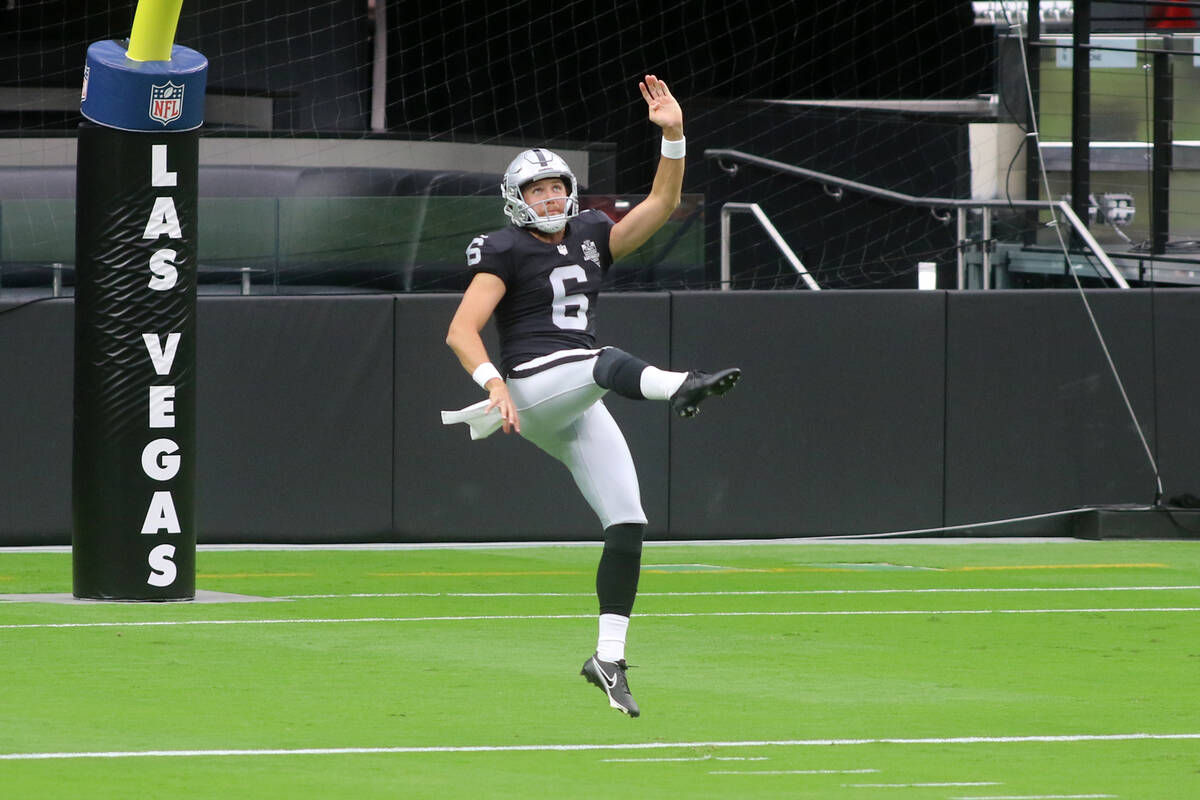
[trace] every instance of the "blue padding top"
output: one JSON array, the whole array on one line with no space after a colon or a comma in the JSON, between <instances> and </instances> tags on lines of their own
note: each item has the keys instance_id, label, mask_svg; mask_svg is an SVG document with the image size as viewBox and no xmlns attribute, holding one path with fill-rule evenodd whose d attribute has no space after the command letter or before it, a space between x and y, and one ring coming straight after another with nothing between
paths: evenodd
<instances>
[{"instance_id":1,"label":"blue padding top","mask_svg":"<svg viewBox=\"0 0 1200 800\"><path fill-rule=\"evenodd\" d=\"M208 61L203 55L186 47L174 45L169 61L135 61L126 57L126 43L107 40L91 44L88 49L84 76L81 109L86 118L101 125L122 130L152 132L191 130L202 125Z\"/></svg>"}]
</instances>

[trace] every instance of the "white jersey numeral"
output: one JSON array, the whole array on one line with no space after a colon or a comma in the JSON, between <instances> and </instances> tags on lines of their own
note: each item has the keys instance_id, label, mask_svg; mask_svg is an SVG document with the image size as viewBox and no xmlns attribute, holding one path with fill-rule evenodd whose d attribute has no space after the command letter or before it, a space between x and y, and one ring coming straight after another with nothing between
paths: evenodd
<instances>
[{"instance_id":1,"label":"white jersey numeral","mask_svg":"<svg viewBox=\"0 0 1200 800\"><path fill-rule=\"evenodd\" d=\"M579 284L587 283L587 275L582 267L575 265L559 266L550 272L549 279L553 289L552 320L557 327L567 330L586 330L588 324L587 315L589 300L585 294L567 294L565 281L572 280Z\"/></svg>"},{"instance_id":2,"label":"white jersey numeral","mask_svg":"<svg viewBox=\"0 0 1200 800\"><path fill-rule=\"evenodd\" d=\"M472 239L466 251L467 261L468 266L474 266L479 264L482 258L482 254L481 249L484 243L485 236Z\"/></svg>"}]
</instances>

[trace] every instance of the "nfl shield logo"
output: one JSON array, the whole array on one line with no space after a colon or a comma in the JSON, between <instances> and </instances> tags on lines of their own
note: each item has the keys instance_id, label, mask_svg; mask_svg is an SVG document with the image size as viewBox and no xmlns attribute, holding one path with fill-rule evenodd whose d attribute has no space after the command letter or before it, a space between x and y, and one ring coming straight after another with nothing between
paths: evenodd
<instances>
[{"instance_id":1,"label":"nfl shield logo","mask_svg":"<svg viewBox=\"0 0 1200 800\"><path fill-rule=\"evenodd\" d=\"M150 95L150 102L149 115L151 119L161 122L164 126L179 118L182 113L184 86L175 84L169 81L160 85L152 85Z\"/></svg>"}]
</instances>

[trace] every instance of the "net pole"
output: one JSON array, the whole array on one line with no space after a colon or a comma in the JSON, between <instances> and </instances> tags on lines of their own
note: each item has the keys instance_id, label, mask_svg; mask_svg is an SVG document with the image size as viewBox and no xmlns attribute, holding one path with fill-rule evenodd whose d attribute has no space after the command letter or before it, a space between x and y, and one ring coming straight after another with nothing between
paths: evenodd
<instances>
[{"instance_id":1,"label":"net pole","mask_svg":"<svg viewBox=\"0 0 1200 800\"><path fill-rule=\"evenodd\" d=\"M203 121L207 60L196 51L172 44L182 2L141 0L129 45L111 39L94 43L87 50L77 154L75 339L72 518L74 596L92 599L146 601L195 599L195 374L198 130Z\"/></svg>"},{"instance_id":2,"label":"net pole","mask_svg":"<svg viewBox=\"0 0 1200 800\"><path fill-rule=\"evenodd\" d=\"M1086 227L1089 218L1091 114L1090 77L1090 48L1091 0L1080 0L1074 4L1073 37L1071 139L1071 173L1070 180L1073 210ZM1073 246L1082 247L1082 239L1077 235L1073 237Z\"/></svg>"},{"instance_id":3,"label":"net pole","mask_svg":"<svg viewBox=\"0 0 1200 800\"><path fill-rule=\"evenodd\" d=\"M1041 38L1040 0L1028 0L1026 35L1024 45L1024 63L1028 87L1025 146L1026 150L1026 174L1025 197L1029 200L1037 200L1040 194L1039 143L1036 134L1036 118L1039 112L1040 84L1040 51L1037 46ZM1039 210L1031 208L1025 212L1027 225L1024 239L1025 245L1036 246L1039 226Z\"/></svg>"},{"instance_id":4,"label":"net pole","mask_svg":"<svg viewBox=\"0 0 1200 800\"><path fill-rule=\"evenodd\" d=\"M387 43L387 31L386 0L374 0L375 25L371 96L371 131L386 132L386 97L388 52Z\"/></svg>"}]
</instances>

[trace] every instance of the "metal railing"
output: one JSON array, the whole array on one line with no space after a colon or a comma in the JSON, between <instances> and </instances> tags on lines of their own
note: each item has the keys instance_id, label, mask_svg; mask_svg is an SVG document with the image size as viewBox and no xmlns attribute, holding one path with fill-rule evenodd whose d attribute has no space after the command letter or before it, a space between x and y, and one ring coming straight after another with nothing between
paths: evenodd
<instances>
[{"instance_id":1,"label":"metal railing","mask_svg":"<svg viewBox=\"0 0 1200 800\"><path fill-rule=\"evenodd\" d=\"M730 245L731 233L730 218L733 213L749 213L753 215L777 247L811 290L821 290L821 288L757 203L728 202L722 206L720 214L720 278L722 291L731 289L731 260Z\"/></svg>"},{"instance_id":2,"label":"metal railing","mask_svg":"<svg viewBox=\"0 0 1200 800\"><path fill-rule=\"evenodd\" d=\"M729 173L736 173L738 163L753 165L777 172L820 182L827 188L834 185L839 193L844 189L906 205L929 208L936 219L948 221L948 215L938 213L954 208L957 216L957 285L960 290L966 286L966 215L969 210L978 209L982 212L982 234L985 243L991 238L992 209L1045 209L1058 211L1099 260L1108 276L1122 289L1130 288L1128 282L1071 207L1067 201L1009 200L1001 199L985 200L916 196L898 192L735 150L714 148L704 150L705 157L717 160L720 167ZM989 247L982 248L983 289L990 288L991 256ZM724 212L722 212L723 282L725 265Z\"/></svg>"}]
</instances>

